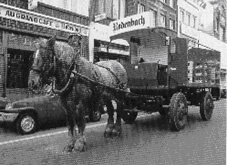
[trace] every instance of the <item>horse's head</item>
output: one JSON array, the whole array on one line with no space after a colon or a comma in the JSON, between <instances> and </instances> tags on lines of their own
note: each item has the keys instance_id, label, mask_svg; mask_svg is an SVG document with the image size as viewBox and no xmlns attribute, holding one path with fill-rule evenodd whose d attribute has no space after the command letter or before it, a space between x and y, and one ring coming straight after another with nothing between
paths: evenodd
<instances>
[{"instance_id":1,"label":"horse's head","mask_svg":"<svg viewBox=\"0 0 227 165\"><path fill-rule=\"evenodd\" d=\"M34 54L34 59L31 70L29 75L29 79L28 84L29 88L30 88L34 90L39 90L43 88L43 85L48 84L50 84L50 78L55 75L54 74L55 56L54 51L55 37L50 38L52 39L46 40L40 40L38 44L37 42L37 49Z\"/></svg>"}]
</instances>

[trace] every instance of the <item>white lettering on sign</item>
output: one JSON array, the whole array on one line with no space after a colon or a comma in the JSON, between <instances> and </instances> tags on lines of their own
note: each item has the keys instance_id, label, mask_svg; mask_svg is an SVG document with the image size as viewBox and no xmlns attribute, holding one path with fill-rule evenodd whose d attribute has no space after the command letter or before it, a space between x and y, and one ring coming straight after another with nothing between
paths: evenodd
<instances>
[{"instance_id":1,"label":"white lettering on sign","mask_svg":"<svg viewBox=\"0 0 227 165\"><path fill-rule=\"evenodd\" d=\"M60 30L68 32L77 32L87 36L88 34L89 28L83 25L81 25L77 24L51 17L43 15L29 11L24 10L9 6L8 5L0 4L0 17L2 17L14 20L32 24L42 26L53 29ZM80 32L83 31L83 33Z\"/></svg>"},{"instance_id":2,"label":"white lettering on sign","mask_svg":"<svg viewBox=\"0 0 227 165\"><path fill-rule=\"evenodd\" d=\"M152 16L150 11L146 12L131 16L123 18L124 19L117 20L110 23L111 32L112 34L110 35L115 35L126 32L141 29L150 28L154 27L151 16Z\"/></svg>"}]
</instances>

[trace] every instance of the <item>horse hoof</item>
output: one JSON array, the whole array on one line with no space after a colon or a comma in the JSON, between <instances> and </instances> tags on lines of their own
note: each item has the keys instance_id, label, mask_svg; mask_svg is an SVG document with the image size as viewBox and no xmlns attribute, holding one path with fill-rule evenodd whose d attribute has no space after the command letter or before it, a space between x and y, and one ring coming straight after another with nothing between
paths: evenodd
<instances>
[{"instance_id":1,"label":"horse hoof","mask_svg":"<svg viewBox=\"0 0 227 165\"><path fill-rule=\"evenodd\" d=\"M72 145L68 145L64 147L63 152L63 153L67 153L72 152L74 147Z\"/></svg>"},{"instance_id":2,"label":"horse hoof","mask_svg":"<svg viewBox=\"0 0 227 165\"><path fill-rule=\"evenodd\" d=\"M110 138L113 130L113 126L111 125L107 125L104 133L104 137L106 138Z\"/></svg>"},{"instance_id":3,"label":"horse hoof","mask_svg":"<svg viewBox=\"0 0 227 165\"><path fill-rule=\"evenodd\" d=\"M112 132L109 132L105 131L104 134L104 138L111 138L111 136Z\"/></svg>"},{"instance_id":4,"label":"horse hoof","mask_svg":"<svg viewBox=\"0 0 227 165\"><path fill-rule=\"evenodd\" d=\"M121 134L121 130L119 129L113 129L112 134L113 137L119 137Z\"/></svg>"},{"instance_id":5,"label":"horse hoof","mask_svg":"<svg viewBox=\"0 0 227 165\"><path fill-rule=\"evenodd\" d=\"M74 150L81 152L85 152L87 150L86 145L85 143L76 143L74 148L76 149Z\"/></svg>"}]
</instances>

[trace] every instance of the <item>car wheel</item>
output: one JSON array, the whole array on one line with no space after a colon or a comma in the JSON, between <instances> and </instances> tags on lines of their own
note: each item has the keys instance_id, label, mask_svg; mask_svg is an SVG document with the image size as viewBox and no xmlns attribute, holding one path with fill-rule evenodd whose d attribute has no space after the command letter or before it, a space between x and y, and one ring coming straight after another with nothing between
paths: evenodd
<instances>
[{"instance_id":1,"label":"car wheel","mask_svg":"<svg viewBox=\"0 0 227 165\"><path fill-rule=\"evenodd\" d=\"M22 113L24 114L20 114L16 122L16 128L17 132L23 135L24 134L28 134L32 133L36 131L38 125L37 121L35 117L32 113Z\"/></svg>"},{"instance_id":2,"label":"car wheel","mask_svg":"<svg viewBox=\"0 0 227 165\"><path fill-rule=\"evenodd\" d=\"M92 111L92 113L90 115L90 121L95 122L100 121L101 117L101 113L98 109L98 111Z\"/></svg>"}]
</instances>

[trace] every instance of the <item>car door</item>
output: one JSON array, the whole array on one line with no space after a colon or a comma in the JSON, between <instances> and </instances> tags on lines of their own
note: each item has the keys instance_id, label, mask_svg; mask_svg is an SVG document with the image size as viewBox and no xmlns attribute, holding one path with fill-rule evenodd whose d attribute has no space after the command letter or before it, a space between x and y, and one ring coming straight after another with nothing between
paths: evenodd
<instances>
[{"instance_id":1,"label":"car door","mask_svg":"<svg viewBox=\"0 0 227 165\"><path fill-rule=\"evenodd\" d=\"M56 95L52 95L54 96L48 96L47 112L48 116L48 123L51 125L60 125L65 124L66 119L66 115L63 107L61 103L60 97Z\"/></svg>"}]
</instances>

